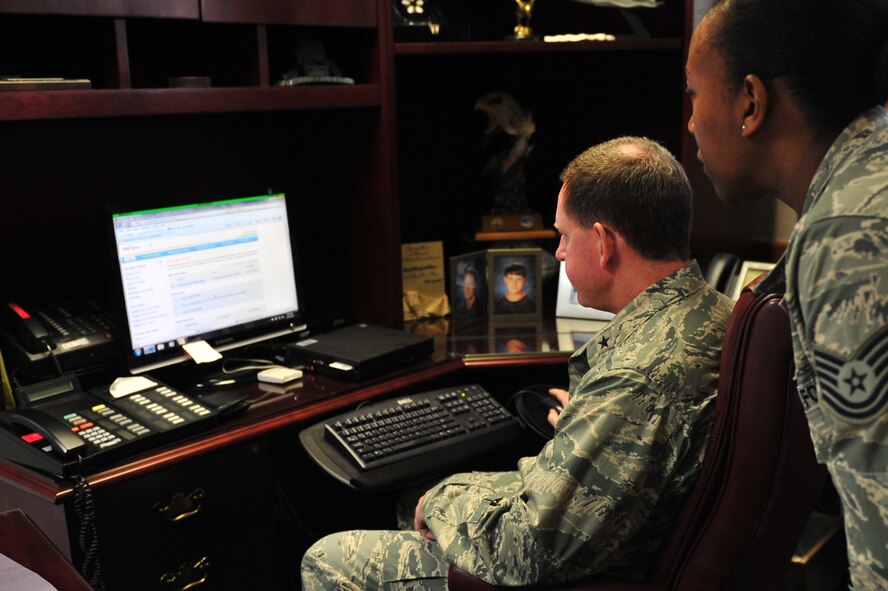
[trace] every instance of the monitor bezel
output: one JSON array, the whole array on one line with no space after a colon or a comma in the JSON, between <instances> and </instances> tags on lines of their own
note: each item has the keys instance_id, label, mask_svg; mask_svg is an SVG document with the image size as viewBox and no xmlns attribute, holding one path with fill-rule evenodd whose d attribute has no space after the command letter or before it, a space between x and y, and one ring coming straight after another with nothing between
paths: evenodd
<instances>
[{"instance_id":1,"label":"monitor bezel","mask_svg":"<svg viewBox=\"0 0 888 591\"><path fill-rule=\"evenodd\" d=\"M291 200L283 190L268 190L249 193L227 194L217 194L212 197L199 197L189 196L109 205L106 209L105 216L110 258L113 311L118 320L118 328L124 364L129 372L134 375L187 363L192 360L180 345L144 356L135 355L130 332L118 254L114 220L117 215L164 208L194 206L259 197L283 196L286 208L291 256L298 309L291 318L282 318L278 320L256 321L243 325L237 325L202 335L204 340L217 351L226 352L289 335L297 335L307 329L301 268L299 262L297 238L294 230Z\"/></svg>"}]
</instances>

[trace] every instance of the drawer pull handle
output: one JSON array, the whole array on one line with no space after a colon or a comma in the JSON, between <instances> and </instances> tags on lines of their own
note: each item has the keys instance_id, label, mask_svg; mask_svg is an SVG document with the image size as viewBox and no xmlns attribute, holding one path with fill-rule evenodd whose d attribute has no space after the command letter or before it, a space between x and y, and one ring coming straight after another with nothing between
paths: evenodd
<instances>
[{"instance_id":1,"label":"drawer pull handle","mask_svg":"<svg viewBox=\"0 0 888 591\"><path fill-rule=\"evenodd\" d=\"M185 591L196 587L204 583L207 579L209 567L209 558L206 555L193 564L185 563L181 565L177 572L163 574L160 578L162 583L178 591Z\"/></svg>"},{"instance_id":2,"label":"drawer pull handle","mask_svg":"<svg viewBox=\"0 0 888 591\"><path fill-rule=\"evenodd\" d=\"M202 502L205 497L205 492L201 487L188 494L180 492L175 494L169 503L165 504L159 502L154 504L154 509L171 522L176 522L192 516L198 513L202 507Z\"/></svg>"}]
</instances>

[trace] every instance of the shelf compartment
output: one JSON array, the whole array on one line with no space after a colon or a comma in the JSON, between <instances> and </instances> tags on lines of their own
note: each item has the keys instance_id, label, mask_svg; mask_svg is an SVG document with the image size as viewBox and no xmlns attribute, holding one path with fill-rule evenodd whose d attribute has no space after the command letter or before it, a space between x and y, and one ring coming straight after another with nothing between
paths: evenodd
<instances>
[{"instance_id":1,"label":"shelf compartment","mask_svg":"<svg viewBox=\"0 0 888 591\"><path fill-rule=\"evenodd\" d=\"M283 110L379 107L380 103L380 87L374 84L349 86L321 86L290 88L255 88L163 89L49 91L25 91L0 93L0 121L161 115Z\"/></svg>"},{"instance_id":2,"label":"shelf compartment","mask_svg":"<svg viewBox=\"0 0 888 591\"><path fill-rule=\"evenodd\" d=\"M93 88L115 88L120 84L117 60L116 21L110 18L41 16L29 15L4 15L0 20L0 36L5 46L16 50L0 53L0 75L30 78L45 78L58 77L76 79L90 79Z\"/></svg>"},{"instance_id":3,"label":"shelf compartment","mask_svg":"<svg viewBox=\"0 0 888 591\"><path fill-rule=\"evenodd\" d=\"M213 87L258 86L261 80L260 48L257 26L213 23L203 23L199 21L144 19L129 19L126 23L126 33L129 52L129 64L133 88L168 88L172 77L205 76L210 77Z\"/></svg>"},{"instance_id":4,"label":"shelf compartment","mask_svg":"<svg viewBox=\"0 0 888 591\"><path fill-rule=\"evenodd\" d=\"M143 17L196 19L200 18L199 0L66 0L62 2L55 0L0 0L0 13L38 14L80 16Z\"/></svg>"},{"instance_id":5,"label":"shelf compartment","mask_svg":"<svg viewBox=\"0 0 888 591\"><path fill-rule=\"evenodd\" d=\"M378 53L375 49L378 42L378 32L372 29L352 28L300 27L268 25L267 30L268 59L270 75L270 84L275 85L286 72L295 68L298 63L297 54L306 43L317 42L322 44L324 56L333 62L340 71L342 76L354 79L357 84L379 81L379 63L375 59Z\"/></svg>"}]
</instances>

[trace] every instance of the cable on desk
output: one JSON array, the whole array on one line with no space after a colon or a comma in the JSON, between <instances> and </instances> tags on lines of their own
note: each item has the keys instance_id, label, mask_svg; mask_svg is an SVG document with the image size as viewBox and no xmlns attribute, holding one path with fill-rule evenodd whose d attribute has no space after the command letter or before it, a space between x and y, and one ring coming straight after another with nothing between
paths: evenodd
<instances>
[{"instance_id":1,"label":"cable on desk","mask_svg":"<svg viewBox=\"0 0 888 591\"><path fill-rule=\"evenodd\" d=\"M52 362L56 369L56 373L61 377L65 372L62 371L62 367L59 363L59 358L55 356L55 351L52 350L52 345L49 344L45 339L41 339L41 343L46 347L46 352L49 353L49 358L52 359Z\"/></svg>"},{"instance_id":2,"label":"cable on desk","mask_svg":"<svg viewBox=\"0 0 888 591\"><path fill-rule=\"evenodd\" d=\"M74 494L73 501L74 509L80 523L79 538L79 544L84 556L80 569L82 574L96 591L104 591L105 587L102 577L102 568L100 558L98 554L98 533L95 521L96 517L93 490L81 473L74 478Z\"/></svg>"}]
</instances>

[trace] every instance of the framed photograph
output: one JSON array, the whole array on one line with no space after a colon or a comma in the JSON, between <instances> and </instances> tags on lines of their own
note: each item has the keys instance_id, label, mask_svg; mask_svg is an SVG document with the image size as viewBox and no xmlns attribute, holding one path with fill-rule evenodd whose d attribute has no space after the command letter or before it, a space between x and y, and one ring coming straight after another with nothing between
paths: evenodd
<instances>
[{"instance_id":1,"label":"framed photograph","mask_svg":"<svg viewBox=\"0 0 888 591\"><path fill-rule=\"evenodd\" d=\"M771 271L775 265L775 263L753 261L743 261L741 265L738 273L734 278L728 294L734 301L738 300L744 288L760 276Z\"/></svg>"},{"instance_id":2,"label":"framed photograph","mask_svg":"<svg viewBox=\"0 0 888 591\"><path fill-rule=\"evenodd\" d=\"M541 317L542 302L541 249L537 248L487 249L487 261L489 288L488 310L491 320L505 319L512 320L537 319Z\"/></svg>"},{"instance_id":3,"label":"framed photograph","mask_svg":"<svg viewBox=\"0 0 888 591\"><path fill-rule=\"evenodd\" d=\"M567 276L564 262L560 263L559 279L556 303L556 317L561 318L571 318L608 321L615 317L613 313L591 308L585 307L579 304L576 291L571 284Z\"/></svg>"},{"instance_id":4,"label":"framed photograph","mask_svg":"<svg viewBox=\"0 0 888 591\"><path fill-rule=\"evenodd\" d=\"M453 324L460 325L469 324L487 317L488 292L487 285L487 262L486 251L479 251L450 258L450 291Z\"/></svg>"}]
</instances>

